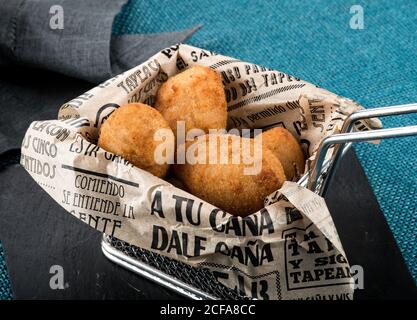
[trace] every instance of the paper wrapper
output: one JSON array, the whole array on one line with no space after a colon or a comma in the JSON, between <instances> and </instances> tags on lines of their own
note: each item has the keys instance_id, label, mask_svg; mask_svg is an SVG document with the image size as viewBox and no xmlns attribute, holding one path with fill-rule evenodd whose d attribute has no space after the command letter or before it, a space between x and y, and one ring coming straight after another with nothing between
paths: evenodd
<instances>
[{"instance_id":1,"label":"paper wrapper","mask_svg":"<svg viewBox=\"0 0 417 320\"><path fill-rule=\"evenodd\" d=\"M244 218L233 216L153 175L132 165L122 158L96 146L100 126L116 107L129 102L142 102L152 106L159 86L170 77L193 65L208 66L220 74L224 83L228 106L228 128L267 128L279 125L287 128L298 138L306 153L312 156L322 138L339 130L345 116L362 107L353 102L283 73L197 48L181 44L161 51L142 64L105 82L63 105L59 111L58 120L37 121L32 123L26 133L22 146L21 164L44 190L72 215L100 231L132 244L198 267L209 268L221 283L248 296L260 299L352 299L353 282L349 272L349 265L324 199L294 182L286 182L276 194L266 200L267 207ZM362 129L373 129L379 122L367 121L358 124Z\"/></svg>"}]
</instances>

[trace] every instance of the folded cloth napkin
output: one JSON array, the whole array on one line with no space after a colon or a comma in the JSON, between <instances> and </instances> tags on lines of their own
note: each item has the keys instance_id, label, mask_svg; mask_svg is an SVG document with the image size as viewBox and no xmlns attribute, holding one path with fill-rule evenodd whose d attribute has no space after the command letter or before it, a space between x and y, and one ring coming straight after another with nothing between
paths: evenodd
<instances>
[{"instance_id":1,"label":"folded cloth napkin","mask_svg":"<svg viewBox=\"0 0 417 320\"><path fill-rule=\"evenodd\" d=\"M184 31L145 35L112 36L112 26L115 15L119 12L126 0L4 0L0 0L0 9L0 65L20 64L55 71L70 76L97 83L113 76L146 60L152 54L163 48L178 42L184 42L199 26Z\"/></svg>"}]
</instances>

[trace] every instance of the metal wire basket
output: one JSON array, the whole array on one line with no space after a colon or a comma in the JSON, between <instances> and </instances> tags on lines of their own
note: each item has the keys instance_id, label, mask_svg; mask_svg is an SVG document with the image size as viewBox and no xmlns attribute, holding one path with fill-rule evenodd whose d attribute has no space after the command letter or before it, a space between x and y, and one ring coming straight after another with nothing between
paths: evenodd
<instances>
[{"instance_id":1,"label":"metal wire basket","mask_svg":"<svg viewBox=\"0 0 417 320\"><path fill-rule=\"evenodd\" d=\"M241 293L229 288L218 282L212 272L207 269L192 267L186 264L135 246L110 236L103 234L102 245L102 251L108 259L133 272L191 299L226 300L237 300L250 299ZM325 192L330 179L341 159L353 142L368 141L417 135L417 126L413 126L352 133L353 124L357 121L364 119L413 113L417 113L417 104L403 105L357 111L349 116L345 121L340 134L336 134L323 139L318 150L317 156L313 163L309 172L300 179L298 183L321 195ZM332 157L325 161L327 152L331 146L335 146Z\"/></svg>"}]
</instances>

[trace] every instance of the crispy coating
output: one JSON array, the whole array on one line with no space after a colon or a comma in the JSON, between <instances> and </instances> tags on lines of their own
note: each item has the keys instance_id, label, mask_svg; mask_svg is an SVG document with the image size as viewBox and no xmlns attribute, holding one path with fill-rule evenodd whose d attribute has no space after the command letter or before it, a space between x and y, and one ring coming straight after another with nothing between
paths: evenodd
<instances>
[{"instance_id":1,"label":"crispy coating","mask_svg":"<svg viewBox=\"0 0 417 320\"><path fill-rule=\"evenodd\" d=\"M195 128L204 130L207 134L209 129L225 129L227 124L227 108L223 85L220 76L210 68L201 66L195 66L169 78L159 89L156 98L155 106L161 113L168 122L175 135L177 130L177 121L185 121L186 132Z\"/></svg>"},{"instance_id":2,"label":"crispy coating","mask_svg":"<svg viewBox=\"0 0 417 320\"><path fill-rule=\"evenodd\" d=\"M169 163L160 164L156 163L154 155L154 151L161 142L154 140L154 133L159 129L164 128L171 131L167 122L157 110L147 105L139 103L131 103L122 106L112 113L108 119L101 125L98 145L104 149L113 153L120 155L136 166L149 172L158 177L164 177L169 169Z\"/></svg>"},{"instance_id":3,"label":"crispy coating","mask_svg":"<svg viewBox=\"0 0 417 320\"><path fill-rule=\"evenodd\" d=\"M245 216L260 210L264 205L264 198L276 190L279 189L285 180L285 176L283 168L279 160L273 155L271 151L261 145L262 151L262 165L260 171L254 175L249 175L245 174L244 168L249 166L241 161L237 164L232 163L232 159L235 155L243 161L241 148L233 147L233 141L237 141L240 146L247 142L250 147L251 153L253 156L254 144L254 140L230 135L221 135L222 139L218 134L217 146L208 142L209 136L213 137L213 135L205 135L199 137L197 142L191 143L187 143L186 147L187 153L193 153L198 156L200 155L200 150L198 146L205 145L206 151L206 164L196 163L198 164L177 164L173 166L174 173L184 184L191 193L219 208L224 210L234 215ZM217 147L217 161L214 165L209 163L209 157ZM224 151L228 152L227 163L220 163L220 156ZM227 143L222 143L218 142L226 137Z\"/></svg>"},{"instance_id":4,"label":"crispy coating","mask_svg":"<svg viewBox=\"0 0 417 320\"><path fill-rule=\"evenodd\" d=\"M263 145L270 149L273 153L280 161L284 169L285 174L288 180L293 180L293 178L298 178L298 176L304 172L305 162L305 158L302 150L297 140L287 129L279 127L275 127L262 133L262 141Z\"/></svg>"}]
</instances>

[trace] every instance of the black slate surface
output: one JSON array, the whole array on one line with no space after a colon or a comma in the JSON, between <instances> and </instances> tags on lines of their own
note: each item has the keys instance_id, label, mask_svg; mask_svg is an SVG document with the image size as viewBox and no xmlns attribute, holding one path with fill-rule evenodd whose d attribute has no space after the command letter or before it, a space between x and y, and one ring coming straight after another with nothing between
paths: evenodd
<instances>
[{"instance_id":1,"label":"black slate surface","mask_svg":"<svg viewBox=\"0 0 417 320\"><path fill-rule=\"evenodd\" d=\"M2 171L0 175L1 205L0 209L1 215L0 236L6 256L6 261L8 268L14 296L18 299L144 299L173 298L177 296L144 279L120 268L106 259L102 253L100 245L101 234L70 215L45 193L39 189L37 185L20 165L13 165ZM52 265L59 265L63 267L64 272L65 290L52 290L49 284L51 276L50 269Z\"/></svg>"},{"instance_id":2,"label":"black slate surface","mask_svg":"<svg viewBox=\"0 0 417 320\"><path fill-rule=\"evenodd\" d=\"M181 297L115 265L104 257L100 248L101 234L71 216L40 189L20 165L15 163L20 150L6 151L0 153L0 239L4 248L14 296L19 299L175 299ZM355 299L417 298L416 287L409 273L378 204L355 154L351 150L343 160L329 188L326 199L351 265L360 264L364 269L365 289L356 291ZM59 105L89 89L92 85L47 72L27 73L27 69L21 71L14 69L0 72L0 106L2 111L8 110L0 119L0 127L6 139L2 145L18 146L29 123L34 120L55 118ZM60 265L64 268L65 290L52 290L48 284L52 276L49 272L52 265Z\"/></svg>"},{"instance_id":3,"label":"black slate surface","mask_svg":"<svg viewBox=\"0 0 417 320\"><path fill-rule=\"evenodd\" d=\"M417 299L417 289L413 279L410 274L403 258L376 198L363 170L353 150L350 150L342 160L329 185L327 192L324 196L350 264L363 266L364 272L364 289L355 291L355 299Z\"/></svg>"}]
</instances>

